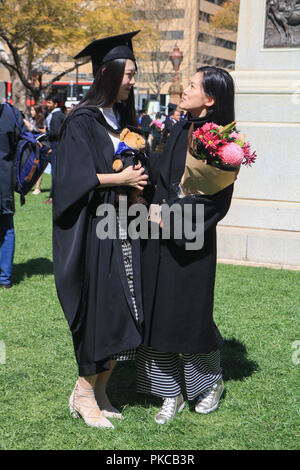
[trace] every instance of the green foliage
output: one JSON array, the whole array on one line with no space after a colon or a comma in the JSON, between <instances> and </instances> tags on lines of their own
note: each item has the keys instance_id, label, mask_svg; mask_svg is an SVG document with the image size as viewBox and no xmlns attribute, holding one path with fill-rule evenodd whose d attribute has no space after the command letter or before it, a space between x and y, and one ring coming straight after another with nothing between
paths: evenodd
<instances>
[{"instance_id":1,"label":"green foliage","mask_svg":"<svg viewBox=\"0 0 300 470\"><path fill-rule=\"evenodd\" d=\"M127 28L131 29L134 25L131 19L132 13L132 0L112 1L106 0L96 0L92 2L84 2L79 0L4 0L0 4L0 37L7 40L19 50L24 52L30 45L35 53L43 52L50 46L65 50L67 46L69 54L77 50L83 40L87 41L108 35L124 32Z\"/></svg>"},{"instance_id":2,"label":"green foliage","mask_svg":"<svg viewBox=\"0 0 300 470\"><path fill-rule=\"evenodd\" d=\"M133 20L133 8L135 4L133 0L95 0L91 2L79 0L0 0L0 39L5 44L8 58L4 54L0 54L0 62L12 72L16 72L24 87L28 89L37 99L42 89L47 89L52 82L60 78L64 74L58 74L52 78L50 82L44 85L34 82L32 78L32 70L37 64L41 65L50 53L54 51L63 53L69 56L74 56L85 45L94 39L140 29L144 29L143 40L149 40L153 35L153 29L150 22ZM74 63L64 73L72 71L75 67Z\"/></svg>"},{"instance_id":3,"label":"green foliage","mask_svg":"<svg viewBox=\"0 0 300 470\"><path fill-rule=\"evenodd\" d=\"M208 415L198 415L186 406L182 413L166 426L159 426L153 420L161 402L156 398L149 398L135 392L135 363L118 363L110 382L109 394L114 405L121 408L125 417L123 421L114 420L115 430L91 429L81 420L73 420L69 415L68 400L75 383L77 372L70 333L57 298L53 275L51 244L51 207L41 204L48 195L50 176L44 175L42 183L43 192L39 196L29 195L24 207L18 209L15 217L16 245L13 286L10 290L0 292L0 340L5 342L7 355L6 364L0 364L0 449L71 449L148 450L245 449L299 449L299 366L292 362L292 343L299 338L299 303L300 293L299 272L218 264L215 294L215 320L225 339L222 355L222 365L226 389L218 410Z\"/></svg>"},{"instance_id":4,"label":"green foliage","mask_svg":"<svg viewBox=\"0 0 300 470\"><path fill-rule=\"evenodd\" d=\"M213 15L211 19L210 26L218 30L226 30L236 32L238 27L239 11L240 0L226 0L223 4L221 9L214 15Z\"/></svg>"}]
</instances>

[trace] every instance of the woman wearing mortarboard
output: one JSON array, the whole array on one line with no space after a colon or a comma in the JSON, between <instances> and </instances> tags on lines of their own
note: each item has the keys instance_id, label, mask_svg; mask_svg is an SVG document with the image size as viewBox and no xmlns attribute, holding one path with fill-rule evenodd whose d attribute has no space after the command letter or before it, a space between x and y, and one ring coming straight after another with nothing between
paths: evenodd
<instances>
[{"instance_id":1,"label":"woman wearing mortarboard","mask_svg":"<svg viewBox=\"0 0 300 470\"><path fill-rule=\"evenodd\" d=\"M98 215L97 208L103 204L116 205L116 187L125 186L141 189L146 185L147 178L140 164L125 169L120 173L113 173L112 164L114 153L118 146L121 129L130 125L137 126L133 90L136 67L131 40L137 32L96 40L75 57L91 56L95 80L88 93L65 121L61 132L54 183L53 214L53 252L55 280L59 299L71 330L79 373L79 377L70 399L70 411L75 418L80 414L88 425L98 427L114 427L107 418L113 417L122 418L121 413L112 406L106 394L106 385L117 361L134 358L135 349L141 342L141 326L143 319L140 279L140 249L139 240L130 240L119 232L124 229L117 220L117 238L102 238L97 236L97 223L104 218Z\"/></svg>"}]
</instances>

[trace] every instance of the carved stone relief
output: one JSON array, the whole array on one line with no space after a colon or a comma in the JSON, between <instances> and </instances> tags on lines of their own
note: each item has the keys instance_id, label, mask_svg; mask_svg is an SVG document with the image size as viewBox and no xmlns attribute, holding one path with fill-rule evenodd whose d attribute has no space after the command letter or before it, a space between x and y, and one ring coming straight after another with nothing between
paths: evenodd
<instances>
[{"instance_id":1,"label":"carved stone relief","mask_svg":"<svg viewBox=\"0 0 300 470\"><path fill-rule=\"evenodd\" d=\"M300 47L300 0L267 0L266 11L266 21L265 34L264 47L268 48L273 47Z\"/></svg>"}]
</instances>

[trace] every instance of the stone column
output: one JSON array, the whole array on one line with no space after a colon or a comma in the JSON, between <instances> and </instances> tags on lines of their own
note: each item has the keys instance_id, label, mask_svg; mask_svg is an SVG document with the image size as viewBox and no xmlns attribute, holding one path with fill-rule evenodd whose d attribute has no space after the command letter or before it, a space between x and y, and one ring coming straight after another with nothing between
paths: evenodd
<instances>
[{"instance_id":1,"label":"stone column","mask_svg":"<svg viewBox=\"0 0 300 470\"><path fill-rule=\"evenodd\" d=\"M258 155L257 162L250 168L242 167L235 186L234 197L230 211L219 227L218 260L248 264L261 264L300 269L300 69L300 2L296 0L241 0L238 36L236 70L232 73L236 86L236 117L239 129L251 143Z\"/></svg>"},{"instance_id":2,"label":"stone column","mask_svg":"<svg viewBox=\"0 0 300 470\"><path fill-rule=\"evenodd\" d=\"M172 85L169 87L170 103L172 103L178 105L179 105L183 91L183 88L179 81L178 77L177 79L173 81Z\"/></svg>"}]
</instances>

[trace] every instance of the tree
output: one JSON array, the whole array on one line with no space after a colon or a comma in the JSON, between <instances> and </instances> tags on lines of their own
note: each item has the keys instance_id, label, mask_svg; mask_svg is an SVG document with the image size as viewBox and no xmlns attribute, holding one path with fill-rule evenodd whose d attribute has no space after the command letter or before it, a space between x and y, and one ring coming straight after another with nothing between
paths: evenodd
<instances>
[{"instance_id":1,"label":"tree","mask_svg":"<svg viewBox=\"0 0 300 470\"><path fill-rule=\"evenodd\" d=\"M0 39L4 46L0 52L0 62L9 70L13 84L15 104L23 110L25 105L25 90L38 102L42 92L47 92L53 83L72 71L76 68L75 64L52 77L47 83L42 83L42 75L46 70L44 64L47 59L54 52L67 54L73 57L83 45L97 38L135 30L144 25L143 21L137 22L132 19L134 0L95 0L91 1L77 0L0 0ZM149 27L143 28L149 31ZM23 94L19 91L21 87Z\"/></svg>"},{"instance_id":2,"label":"tree","mask_svg":"<svg viewBox=\"0 0 300 470\"><path fill-rule=\"evenodd\" d=\"M239 11L240 0L226 0L223 4L221 9L214 15L212 17L210 23L211 27L218 30L225 30L229 31L236 32L238 27Z\"/></svg>"},{"instance_id":3,"label":"tree","mask_svg":"<svg viewBox=\"0 0 300 470\"><path fill-rule=\"evenodd\" d=\"M174 44L170 50L162 50L161 34L164 29L168 30L169 23L176 18L176 0L150 0L135 0L135 18L151 23L152 29L150 35L150 41L144 43L149 47L141 52L141 60L139 63L143 76L143 82L147 83L151 93L155 95L157 100L159 100L161 91L164 85L172 81L173 77L173 71L170 65L171 63L169 58L172 52Z\"/></svg>"},{"instance_id":4,"label":"tree","mask_svg":"<svg viewBox=\"0 0 300 470\"><path fill-rule=\"evenodd\" d=\"M156 100L160 101L160 94L162 89L165 84L171 82L173 78L173 74L169 72L165 72L170 61L169 57L172 51L166 52L162 52L160 49L159 44L156 44L153 51L147 57L144 53L144 62L142 62L141 68L143 72L144 80L147 84L152 94L156 96ZM145 63L147 59L148 67Z\"/></svg>"}]
</instances>

